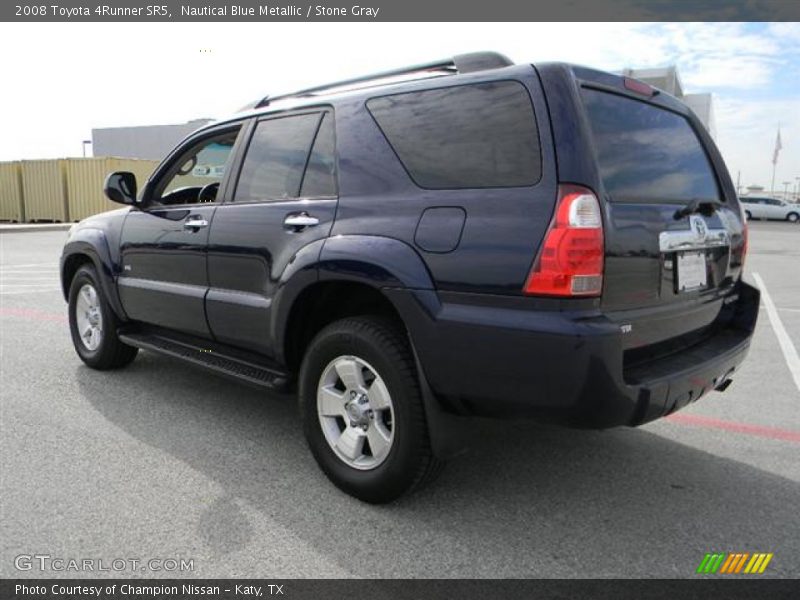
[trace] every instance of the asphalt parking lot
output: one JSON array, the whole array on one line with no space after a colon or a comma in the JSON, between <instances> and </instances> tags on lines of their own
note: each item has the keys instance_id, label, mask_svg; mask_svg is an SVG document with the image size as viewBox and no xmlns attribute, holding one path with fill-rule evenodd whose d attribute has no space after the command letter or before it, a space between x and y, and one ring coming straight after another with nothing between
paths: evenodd
<instances>
[{"instance_id":1,"label":"asphalt parking lot","mask_svg":"<svg viewBox=\"0 0 800 600\"><path fill-rule=\"evenodd\" d=\"M450 463L437 481L420 493L384 507L367 506L339 492L323 477L306 448L291 397L266 395L166 358L144 353L126 370L102 373L86 369L72 350L66 322L66 306L57 285L57 261L66 232L1 234L0 244L0 577L77 576L75 572L16 571L13 559L24 553L66 558L191 558L193 572L107 572L94 575L233 577L691 577L706 552L774 552L763 578L800 575L800 379L796 350L800 345L800 225L754 222L751 227L748 278L762 281L767 289L749 359L726 393L713 393L674 417L639 428L591 432L566 430L524 422L482 422L477 424L471 454Z\"/></svg>"}]
</instances>

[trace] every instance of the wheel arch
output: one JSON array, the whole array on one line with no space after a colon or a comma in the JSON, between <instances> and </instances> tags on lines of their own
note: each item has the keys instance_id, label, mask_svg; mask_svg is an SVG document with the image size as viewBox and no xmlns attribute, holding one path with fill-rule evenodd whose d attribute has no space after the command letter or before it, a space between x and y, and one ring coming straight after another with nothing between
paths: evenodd
<instances>
[{"instance_id":1,"label":"wheel arch","mask_svg":"<svg viewBox=\"0 0 800 600\"><path fill-rule=\"evenodd\" d=\"M65 300L69 301L69 291L73 278L80 267L86 264L91 264L95 268L103 291L112 309L120 319L125 319L125 314L121 305L114 281L114 268L105 234L101 229L82 229L69 240L65 246L62 254L60 268L61 287Z\"/></svg>"},{"instance_id":2,"label":"wheel arch","mask_svg":"<svg viewBox=\"0 0 800 600\"><path fill-rule=\"evenodd\" d=\"M343 318L365 315L376 315L389 319L405 330L405 322L399 310L380 288L363 282L343 280L327 280L316 282L304 288L294 301L286 319L283 333L280 337L280 348L283 360L291 372L297 372L304 353L314 336L327 325Z\"/></svg>"},{"instance_id":3,"label":"wheel arch","mask_svg":"<svg viewBox=\"0 0 800 600\"><path fill-rule=\"evenodd\" d=\"M426 264L412 247L398 240L379 236L345 235L332 237L310 245L293 262L290 276L283 279L273 305L272 342L277 359L291 370L296 370L302 357L302 353L313 335L333 320L359 314L380 314L405 325L404 311L396 305L384 291L388 288L434 289Z\"/></svg>"}]
</instances>

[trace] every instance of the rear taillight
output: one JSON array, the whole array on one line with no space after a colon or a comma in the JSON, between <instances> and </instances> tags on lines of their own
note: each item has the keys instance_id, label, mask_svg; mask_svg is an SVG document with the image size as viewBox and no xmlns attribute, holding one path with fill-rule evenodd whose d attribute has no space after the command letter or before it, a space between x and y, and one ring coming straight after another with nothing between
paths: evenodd
<instances>
[{"instance_id":1,"label":"rear taillight","mask_svg":"<svg viewBox=\"0 0 800 600\"><path fill-rule=\"evenodd\" d=\"M744 268L745 260L748 249L749 237L748 231L749 227L746 218L743 221L743 228L742 232L743 238L743 243L742 247L741 260L740 259L742 269Z\"/></svg>"},{"instance_id":2,"label":"rear taillight","mask_svg":"<svg viewBox=\"0 0 800 600\"><path fill-rule=\"evenodd\" d=\"M604 237L600 204L594 193L589 189L573 185L560 185L559 198L555 216L548 229L540 252L524 288L525 294L566 297L581 296L599 296L602 290L604 259Z\"/></svg>"},{"instance_id":3,"label":"rear taillight","mask_svg":"<svg viewBox=\"0 0 800 600\"><path fill-rule=\"evenodd\" d=\"M740 200L739 204L740 220L742 224L742 244L740 262L741 267L743 270L748 247L748 229L749 225L745 209Z\"/></svg>"}]
</instances>

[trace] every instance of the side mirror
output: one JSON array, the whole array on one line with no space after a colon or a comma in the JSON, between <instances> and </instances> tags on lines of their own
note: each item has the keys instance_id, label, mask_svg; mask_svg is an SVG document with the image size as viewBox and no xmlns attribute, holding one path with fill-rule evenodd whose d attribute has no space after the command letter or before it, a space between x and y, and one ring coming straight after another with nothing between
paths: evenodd
<instances>
[{"instance_id":1,"label":"side mirror","mask_svg":"<svg viewBox=\"0 0 800 600\"><path fill-rule=\"evenodd\" d=\"M107 177L104 184L104 192L108 199L117 203L129 205L134 205L136 201L137 187L136 178L134 174L130 172L121 171L110 173Z\"/></svg>"}]
</instances>

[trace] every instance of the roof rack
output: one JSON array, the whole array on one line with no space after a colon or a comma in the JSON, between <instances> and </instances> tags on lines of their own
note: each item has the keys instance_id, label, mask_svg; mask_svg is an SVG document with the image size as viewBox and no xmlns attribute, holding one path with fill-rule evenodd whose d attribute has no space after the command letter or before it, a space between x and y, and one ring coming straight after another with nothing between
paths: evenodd
<instances>
[{"instance_id":1,"label":"roof rack","mask_svg":"<svg viewBox=\"0 0 800 600\"><path fill-rule=\"evenodd\" d=\"M384 79L406 75L421 74L460 74L501 68L515 64L504 55L494 52L476 52L458 55L453 58L386 71L309 88L277 96L266 96L253 104L248 105L243 109L255 109L265 107L275 101L293 98L308 97L338 88Z\"/></svg>"}]
</instances>

